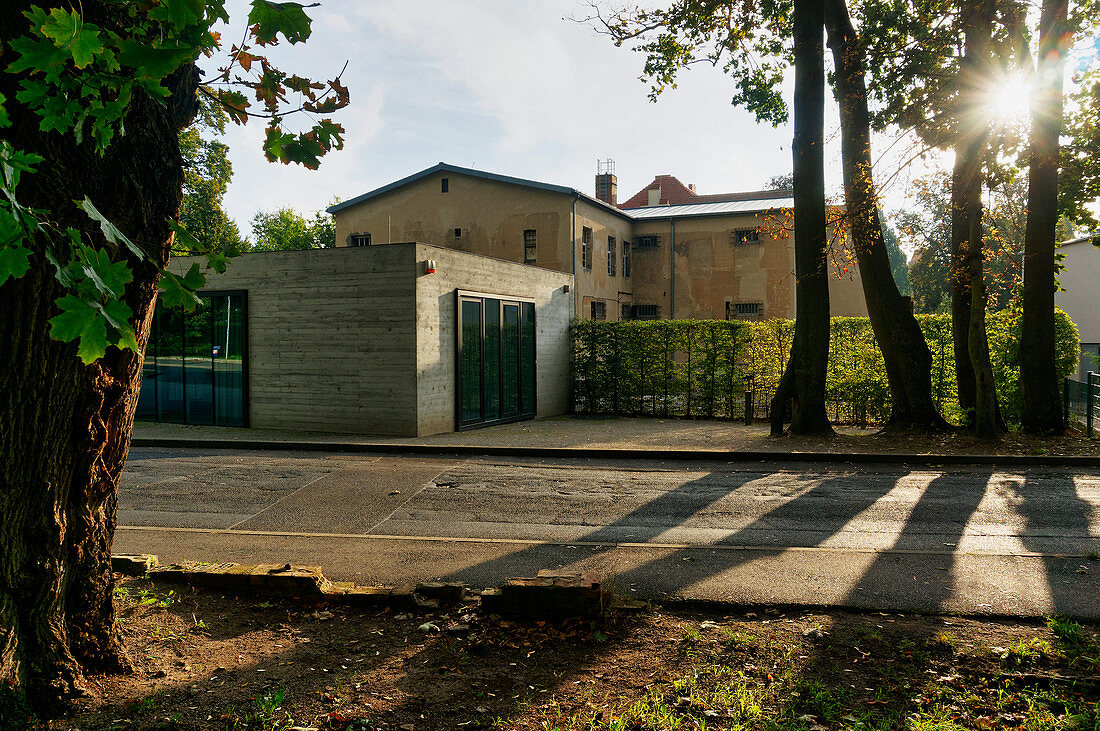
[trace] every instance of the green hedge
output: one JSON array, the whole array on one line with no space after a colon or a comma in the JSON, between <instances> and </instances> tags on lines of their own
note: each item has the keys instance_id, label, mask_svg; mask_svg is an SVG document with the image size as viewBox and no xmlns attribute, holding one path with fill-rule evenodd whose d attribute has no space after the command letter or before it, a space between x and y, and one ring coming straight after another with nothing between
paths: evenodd
<instances>
[{"instance_id":1,"label":"green hedge","mask_svg":"<svg viewBox=\"0 0 1100 731\"><path fill-rule=\"evenodd\" d=\"M752 392L755 418L766 418L768 406L789 355L794 323L788 320L749 321L665 320L622 322L578 321L572 327L575 412L579 413L678 417L743 418L747 391ZM889 393L882 356L867 318L833 318L826 389L830 416L837 423L880 424L889 416ZM1018 345L1019 313L1010 310L990 313L987 325L992 362L1005 419L1011 424L1019 421ZM946 418L957 422L961 416L957 402L950 319L949 315L920 315L918 319L933 356L933 394ZM1070 318L1058 310L1058 365L1061 377L1077 370L1078 333Z\"/></svg>"}]
</instances>

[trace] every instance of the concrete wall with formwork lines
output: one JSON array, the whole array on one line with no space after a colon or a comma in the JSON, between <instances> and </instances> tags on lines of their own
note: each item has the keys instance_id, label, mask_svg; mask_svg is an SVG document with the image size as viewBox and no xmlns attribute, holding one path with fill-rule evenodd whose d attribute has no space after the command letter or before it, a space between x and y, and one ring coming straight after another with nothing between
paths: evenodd
<instances>
[{"instance_id":1,"label":"concrete wall with formwork lines","mask_svg":"<svg viewBox=\"0 0 1100 731\"><path fill-rule=\"evenodd\" d=\"M205 292L246 291L249 323L247 329L248 411L252 427L402 436L424 435L454 430L456 341L454 291L461 289L532 299L536 302L538 415L562 414L567 408L569 361L568 325L572 316L572 294L563 290L573 277L535 267L424 244L409 243L380 246L249 253L233 259L224 274L208 271ZM169 269L182 275L199 258L183 257L172 260ZM436 260L437 274L424 275L424 261Z\"/></svg>"}]
</instances>

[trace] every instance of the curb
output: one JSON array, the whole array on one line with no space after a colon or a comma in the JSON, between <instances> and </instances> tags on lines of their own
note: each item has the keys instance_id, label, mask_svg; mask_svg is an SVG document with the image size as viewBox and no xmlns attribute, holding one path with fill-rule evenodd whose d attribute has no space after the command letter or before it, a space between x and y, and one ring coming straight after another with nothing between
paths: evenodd
<instances>
[{"instance_id":1,"label":"curb","mask_svg":"<svg viewBox=\"0 0 1100 731\"><path fill-rule=\"evenodd\" d=\"M308 598L368 608L407 611L431 611L455 607L465 603L478 603L484 612L526 619L596 617L606 609L641 610L647 605L638 602L612 603L610 595L593 575L544 570L534 577L508 579L501 587L472 593L462 583L426 582L401 586L362 586L349 582L332 581L324 577L320 566L294 566L290 564L254 564L185 562L158 567L156 555L112 555L112 571L129 576L144 576L154 581L233 592L244 592Z\"/></svg>"},{"instance_id":2,"label":"curb","mask_svg":"<svg viewBox=\"0 0 1100 731\"><path fill-rule=\"evenodd\" d=\"M432 456L466 456L527 457L565 459L572 458L649 461L816 463L863 464L897 464L922 466L969 465L979 466L1100 468L1100 456L911 454L741 451L735 450L583 448L567 447L525 447L478 445L448 445L240 440L228 441L202 438L190 439L148 437L132 439L131 447L230 449L271 451L308 451L334 453L372 453Z\"/></svg>"}]
</instances>

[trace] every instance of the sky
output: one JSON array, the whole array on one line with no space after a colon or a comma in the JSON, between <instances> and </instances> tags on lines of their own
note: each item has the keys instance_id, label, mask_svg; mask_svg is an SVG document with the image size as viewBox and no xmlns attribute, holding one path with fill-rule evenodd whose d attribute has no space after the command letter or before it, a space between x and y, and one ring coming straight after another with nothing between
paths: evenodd
<instances>
[{"instance_id":1,"label":"sky","mask_svg":"<svg viewBox=\"0 0 1100 731\"><path fill-rule=\"evenodd\" d=\"M658 174L671 174L707 193L760 189L769 177L790 172L790 130L757 123L751 114L731 106L732 86L718 69L695 69L683 75L678 88L665 92L656 104L648 101L648 85L638 80L644 59L569 17L585 15L585 6L573 0L418 0L414 2L331 0L311 10L312 36L306 44L282 44L270 53L284 71L322 79L333 78L347 62L342 81L351 91L351 106L334 116L347 130L344 150L329 153L317 171L267 162L262 155L263 119L226 131L234 173L225 201L226 209L246 233L255 212L288 206L306 213L325 207L335 196L348 199L441 162L572 187L592 195L598 158L615 160L620 201L640 190ZM227 4L235 24L222 32L226 48L243 33L248 3L232 0ZM832 183L839 184L839 169L834 158Z\"/></svg>"},{"instance_id":2,"label":"sky","mask_svg":"<svg viewBox=\"0 0 1100 731\"><path fill-rule=\"evenodd\" d=\"M224 202L227 211L247 236L255 212L290 206L307 215L328 205L337 196L345 200L442 162L576 188L593 195L597 160L614 159L620 200L626 200L660 174L671 174L705 194L760 189L770 177L791 171L790 126L774 128L729 103L734 89L720 70L702 66L680 74L678 88L667 90L655 104L648 100L649 85L639 80L645 57L596 33L590 25L571 19L587 15L581 0L329 0L311 9L312 35L306 44L282 44L268 53L282 70L317 79L331 79L347 64L341 80L351 91L351 106L333 116L346 127L345 149L327 154L318 171L267 162L262 153L263 119L226 131L234 175ZM841 184L836 104L827 104L826 186L837 193ZM909 182L941 162L932 160L896 177L884 192L887 210L903 206ZM221 31L226 48L244 32L248 1L231 0L226 4L235 23ZM890 139L878 138L876 154L889 146ZM226 56L206 61L212 71Z\"/></svg>"}]
</instances>

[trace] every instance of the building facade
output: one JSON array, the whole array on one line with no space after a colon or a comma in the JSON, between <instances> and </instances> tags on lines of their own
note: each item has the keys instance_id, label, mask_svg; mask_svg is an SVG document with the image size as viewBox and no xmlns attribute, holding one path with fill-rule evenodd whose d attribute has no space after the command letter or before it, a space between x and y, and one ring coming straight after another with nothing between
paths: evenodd
<instances>
[{"instance_id":1,"label":"building facade","mask_svg":"<svg viewBox=\"0 0 1100 731\"><path fill-rule=\"evenodd\" d=\"M569 273L574 277L574 308L579 319L740 319L793 318L795 314L793 241L790 236L789 214L793 201L788 191L700 195L671 176L660 176L620 207L616 202L617 184L614 174L602 168L596 179L597 198L571 188L441 164L328 208L335 218L337 246L362 246L414 240ZM838 246L830 282L833 315L852 316L866 315L858 267L841 256Z\"/></svg>"},{"instance_id":2,"label":"building facade","mask_svg":"<svg viewBox=\"0 0 1100 731\"><path fill-rule=\"evenodd\" d=\"M1100 372L1100 308L1093 288L1100 279L1100 235L1082 237L1060 243L1058 252L1064 256L1061 262L1062 268L1058 275L1060 290L1055 293L1055 305L1067 313L1078 328L1080 343L1080 358L1076 378L1083 381L1088 371Z\"/></svg>"},{"instance_id":3,"label":"building facade","mask_svg":"<svg viewBox=\"0 0 1100 731\"><path fill-rule=\"evenodd\" d=\"M251 253L237 257L224 273L208 272L201 306L188 313L159 309L145 359L138 414L142 419L200 424L405 436L421 436L565 412L569 407L569 326L572 319L571 275L424 243L395 243L390 246ZM183 274L196 259L184 256L170 261L170 270Z\"/></svg>"}]
</instances>

